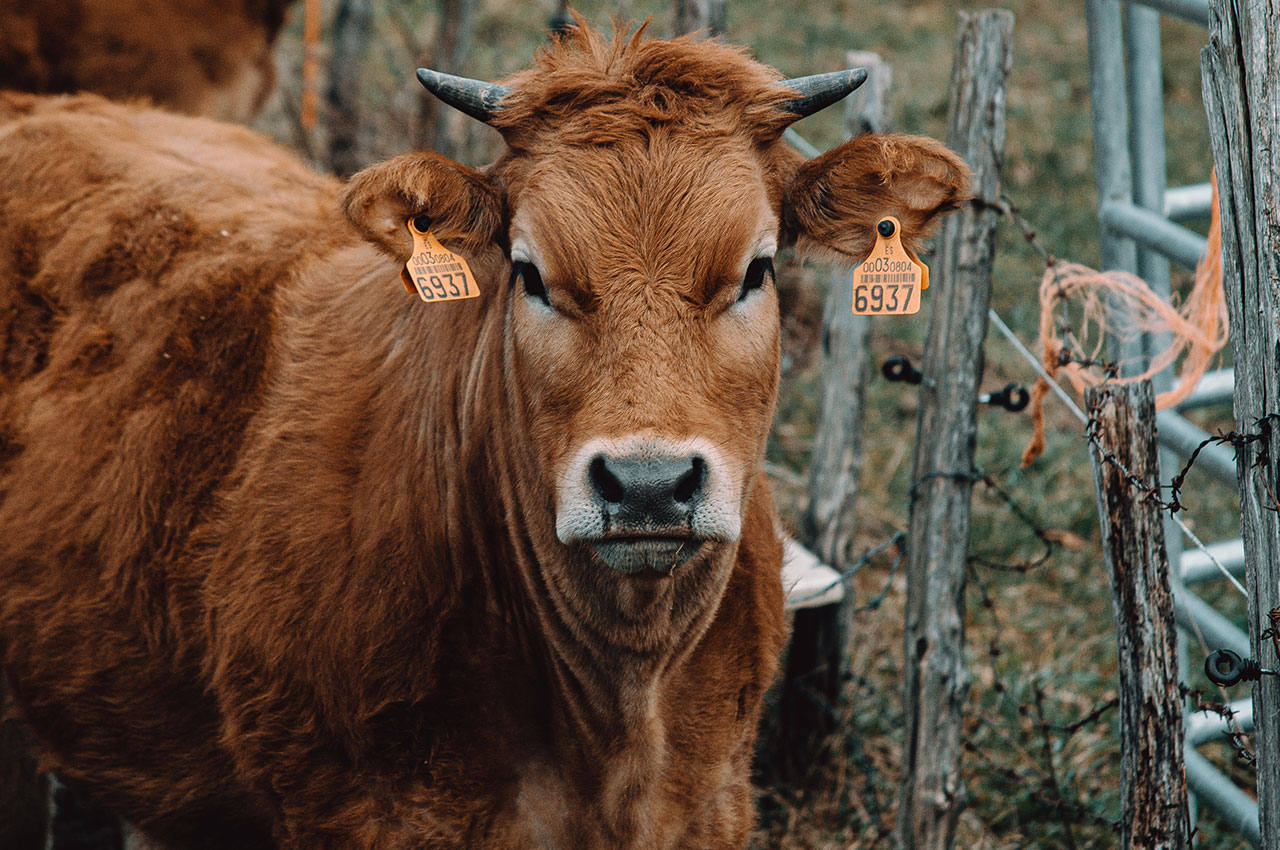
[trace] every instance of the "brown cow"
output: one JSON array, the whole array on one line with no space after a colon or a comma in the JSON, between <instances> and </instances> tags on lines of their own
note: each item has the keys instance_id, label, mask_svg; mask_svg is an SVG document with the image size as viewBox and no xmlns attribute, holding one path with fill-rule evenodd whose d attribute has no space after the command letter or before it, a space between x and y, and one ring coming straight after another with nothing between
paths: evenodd
<instances>
[{"instance_id":1,"label":"brown cow","mask_svg":"<svg viewBox=\"0 0 1280 850\"><path fill-rule=\"evenodd\" d=\"M521 848L741 848L753 818L748 776L759 706L783 641L780 539L762 461L778 380L778 318L770 256L796 240L850 259L866 255L880 214L897 215L912 239L965 196L966 167L936 141L902 136L863 136L808 162L779 141L788 123L850 91L860 77L850 72L783 85L775 73L723 44L602 36L580 27L501 88L421 73L443 97L502 131L510 151L480 172L428 152L406 155L361 172L346 187L310 173L274 145L244 129L82 98L8 98L0 148L0 639L13 690L47 760L166 848ZM482 292L474 299L428 305L404 292L397 274L411 252L411 217L468 260Z\"/></svg>"},{"instance_id":2,"label":"brown cow","mask_svg":"<svg viewBox=\"0 0 1280 850\"><path fill-rule=\"evenodd\" d=\"M246 123L258 113L273 87L276 75L271 51L292 0L0 0L0 88L39 93L95 92L114 99L148 98L155 104L175 111Z\"/></svg>"}]
</instances>

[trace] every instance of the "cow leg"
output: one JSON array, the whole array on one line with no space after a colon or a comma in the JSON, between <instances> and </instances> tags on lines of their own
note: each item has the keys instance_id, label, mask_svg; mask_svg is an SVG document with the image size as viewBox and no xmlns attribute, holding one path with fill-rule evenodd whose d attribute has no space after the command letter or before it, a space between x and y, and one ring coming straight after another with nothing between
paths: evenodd
<instances>
[{"instance_id":1,"label":"cow leg","mask_svg":"<svg viewBox=\"0 0 1280 850\"><path fill-rule=\"evenodd\" d=\"M45 778L38 772L35 760L31 754L29 733L15 713L9 700L7 678L0 672L0 847L10 850L45 850L49 815Z\"/></svg>"}]
</instances>

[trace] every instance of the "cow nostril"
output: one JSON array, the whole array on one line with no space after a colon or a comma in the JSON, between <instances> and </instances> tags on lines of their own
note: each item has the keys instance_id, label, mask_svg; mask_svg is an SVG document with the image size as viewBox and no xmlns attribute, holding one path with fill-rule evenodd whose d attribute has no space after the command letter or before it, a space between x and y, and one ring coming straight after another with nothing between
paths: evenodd
<instances>
[{"instance_id":1,"label":"cow nostril","mask_svg":"<svg viewBox=\"0 0 1280 850\"><path fill-rule=\"evenodd\" d=\"M682 503L689 503L701 489L705 475L705 461L700 457L694 456L691 461L691 468L677 483L673 496L676 501Z\"/></svg>"},{"instance_id":2,"label":"cow nostril","mask_svg":"<svg viewBox=\"0 0 1280 850\"><path fill-rule=\"evenodd\" d=\"M597 493L608 503L619 504L624 500L625 490L621 482L613 472L609 470L605 458L597 455L591 462L589 466L589 477Z\"/></svg>"}]
</instances>

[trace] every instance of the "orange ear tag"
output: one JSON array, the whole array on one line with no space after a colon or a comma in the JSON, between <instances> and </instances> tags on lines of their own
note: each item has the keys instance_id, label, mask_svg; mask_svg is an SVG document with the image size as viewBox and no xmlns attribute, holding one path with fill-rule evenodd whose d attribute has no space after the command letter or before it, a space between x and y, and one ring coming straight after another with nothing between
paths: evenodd
<instances>
[{"instance_id":1,"label":"orange ear tag","mask_svg":"<svg viewBox=\"0 0 1280 850\"><path fill-rule=\"evenodd\" d=\"M429 230L423 231L416 228L415 219L407 220L407 226L414 239L413 253L401 273L401 279L407 291L411 293L416 292L423 301L434 302L466 299L475 297L480 294L473 274L464 258L444 247Z\"/></svg>"},{"instance_id":2,"label":"orange ear tag","mask_svg":"<svg viewBox=\"0 0 1280 850\"><path fill-rule=\"evenodd\" d=\"M912 256L901 244L901 228L897 219L886 215L877 224L875 246L868 257L853 270L853 313L859 315L909 315L919 313L921 298L921 291L928 288L929 282L928 268Z\"/></svg>"}]
</instances>

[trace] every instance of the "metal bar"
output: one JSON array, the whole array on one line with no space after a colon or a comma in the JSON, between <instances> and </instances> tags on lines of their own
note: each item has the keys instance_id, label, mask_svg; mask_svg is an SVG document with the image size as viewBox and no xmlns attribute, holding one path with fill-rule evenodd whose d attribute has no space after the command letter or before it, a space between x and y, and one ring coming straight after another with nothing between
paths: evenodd
<instances>
[{"instance_id":1,"label":"metal bar","mask_svg":"<svg viewBox=\"0 0 1280 850\"><path fill-rule=\"evenodd\" d=\"M1088 0L1086 6L1095 171L1099 203L1131 200L1131 177L1125 72L1124 67L1121 6L1119 0ZM1103 268L1136 271L1136 255L1133 243L1105 226L1101 228L1100 245ZM1112 352L1116 359L1123 362L1131 359L1126 352Z\"/></svg>"},{"instance_id":2,"label":"metal bar","mask_svg":"<svg viewBox=\"0 0 1280 850\"><path fill-rule=\"evenodd\" d=\"M1166 217L1175 221L1194 219L1207 219L1210 215L1212 199L1212 184L1207 182L1177 187L1165 188L1163 211Z\"/></svg>"},{"instance_id":3,"label":"metal bar","mask_svg":"<svg viewBox=\"0 0 1280 850\"><path fill-rule=\"evenodd\" d=\"M1166 146L1164 128L1162 61L1159 11L1127 2L1124 8L1126 61L1133 202L1137 207L1162 215L1166 183ZM1154 291L1167 299L1171 293L1169 260L1157 252L1139 245L1138 256L1138 273ZM1155 337L1147 333L1146 347L1148 359L1168 346L1169 333ZM1158 393L1167 389L1171 375L1166 374L1153 382Z\"/></svg>"},{"instance_id":4,"label":"metal bar","mask_svg":"<svg viewBox=\"0 0 1280 850\"><path fill-rule=\"evenodd\" d=\"M1233 402L1234 388L1234 369L1228 368L1205 373L1189 396L1177 405L1178 411L1192 409Z\"/></svg>"},{"instance_id":5,"label":"metal bar","mask_svg":"<svg viewBox=\"0 0 1280 850\"><path fill-rule=\"evenodd\" d=\"M1261 846L1261 833L1257 803L1192 747L1187 746L1184 753L1188 789L1198 797L1201 803L1213 811L1224 824L1239 833L1255 847Z\"/></svg>"},{"instance_id":6,"label":"metal bar","mask_svg":"<svg viewBox=\"0 0 1280 850\"><path fill-rule=\"evenodd\" d=\"M1159 214L1125 201L1112 200L1105 203L1100 207L1099 215L1105 230L1130 238L1193 270L1205 251L1206 239L1186 228L1170 221Z\"/></svg>"},{"instance_id":7,"label":"metal bar","mask_svg":"<svg viewBox=\"0 0 1280 850\"><path fill-rule=\"evenodd\" d=\"M1134 0L1132 1L1181 19L1207 27L1208 23L1208 0Z\"/></svg>"},{"instance_id":8,"label":"metal bar","mask_svg":"<svg viewBox=\"0 0 1280 850\"><path fill-rule=\"evenodd\" d=\"M1158 440L1164 445L1181 453L1183 457L1188 457L1204 441L1213 436L1174 411L1167 410L1157 413ZM1233 450L1219 443L1209 443L1200 450L1194 468L1203 470L1228 486L1236 486L1236 467Z\"/></svg>"},{"instance_id":9,"label":"metal bar","mask_svg":"<svg viewBox=\"0 0 1280 850\"><path fill-rule=\"evenodd\" d=\"M1241 731L1247 734L1253 731L1253 702L1251 697L1230 702L1228 707L1234 714L1231 722L1217 714L1205 710L1188 714L1185 719L1185 738L1189 746L1200 746L1204 744L1225 739L1233 724L1238 724Z\"/></svg>"},{"instance_id":10,"label":"metal bar","mask_svg":"<svg viewBox=\"0 0 1280 850\"><path fill-rule=\"evenodd\" d=\"M793 129L789 127L783 132L783 138L797 150L809 158L819 156L822 152L815 146Z\"/></svg>"},{"instance_id":11,"label":"metal bar","mask_svg":"<svg viewBox=\"0 0 1280 850\"><path fill-rule=\"evenodd\" d=\"M1194 639L1202 638L1210 651L1217 649L1230 649L1245 658L1252 657L1251 645L1246 633L1207 603L1191 592L1174 587L1174 610L1176 623Z\"/></svg>"},{"instance_id":12,"label":"metal bar","mask_svg":"<svg viewBox=\"0 0 1280 850\"><path fill-rule=\"evenodd\" d=\"M1198 583L1224 578L1223 574L1205 553L1195 549L1189 549L1181 556L1179 572L1184 583ZM1231 574L1238 578L1244 574L1245 557L1243 539L1237 539L1210 544L1206 547L1215 559Z\"/></svg>"}]
</instances>

